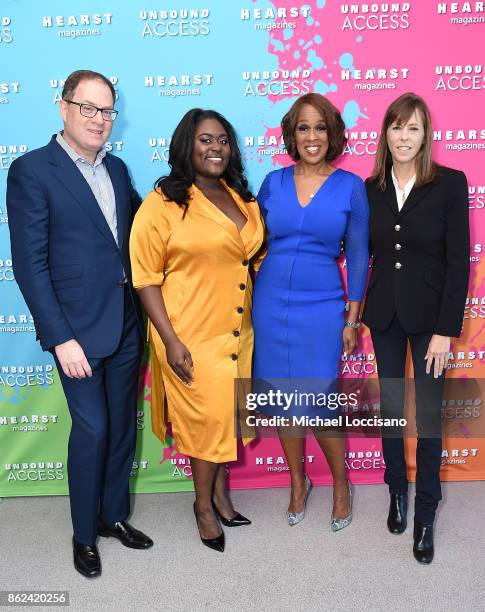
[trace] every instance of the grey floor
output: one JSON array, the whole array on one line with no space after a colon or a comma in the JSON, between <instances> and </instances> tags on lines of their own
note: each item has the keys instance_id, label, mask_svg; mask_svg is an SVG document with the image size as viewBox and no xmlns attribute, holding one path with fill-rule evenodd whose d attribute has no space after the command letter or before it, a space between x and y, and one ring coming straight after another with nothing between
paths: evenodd
<instances>
[{"instance_id":1,"label":"grey floor","mask_svg":"<svg viewBox=\"0 0 485 612\"><path fill-rule=\"evenodd\" d=\"M330 533L331 488L315 488L310 496L306 519L300 525L290 528L286 525L284 512L288 499L288 489L272 489L232 492L235 506L253 519L253 526L226 530L226 551L222 554L207 549L199 542L192 512L193 495L188 493L139 495L134 500L133 524L147 532L156 543L148 552L126 549L115 539L102 539L99 544L104 574L97 580L85 580L72 567L70 543L71 531L67 498L57 497L4 499L0 503L0 590L66 590L70 592L70 609L88 612L102 610L190 611L195 610L288 610L375 611L406 610L459 612L485 609L485 482L443 483L443 499L436 525L436 558L430 566L420 566L412 557L412 528L399 537L389 534L385 527L388 497L385 485L356 486L353 524L337 534Z\"/></svg>"}]
</instances>

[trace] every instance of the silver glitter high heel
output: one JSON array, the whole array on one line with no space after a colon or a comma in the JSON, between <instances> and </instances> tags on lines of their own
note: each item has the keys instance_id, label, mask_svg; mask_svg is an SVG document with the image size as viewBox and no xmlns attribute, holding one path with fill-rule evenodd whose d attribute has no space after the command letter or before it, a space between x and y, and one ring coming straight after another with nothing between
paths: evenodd
<instances>
[{"instance_id":1,"label":"silver glitter high heel","mask_svg":"<svg viewBox=\"0 0 485 612\"><path fill-rule=\"evenodd\" d=\"M343 529L349 525L352 521L352 515L353 493L353 485L348 480L350 503L350 511L349 515L343 518L335 518L333 513L331 519L331 531L336 532Z\"/></svg>"},{"instance_id":2,"label":"silver glitter high heel","mask_svg":"<svg viewBox=\"0 0 485 612\"><path fill-rule=\"evenodd\" d=\"M303 511L299 512L288 512L287 515L288 525L293 526L299 523L304 519L305 515L306 506L309 495L313 485L311 481L308 476L304 473L304 478L306 486L306 490L305 494Z\"/></svg>"}]
</instances>

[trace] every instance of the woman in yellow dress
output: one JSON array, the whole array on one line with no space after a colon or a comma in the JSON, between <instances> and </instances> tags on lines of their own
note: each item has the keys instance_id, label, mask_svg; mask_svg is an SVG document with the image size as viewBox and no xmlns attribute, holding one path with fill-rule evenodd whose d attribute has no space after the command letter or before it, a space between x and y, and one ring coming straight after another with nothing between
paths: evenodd
<instances>
[{"instance_id":1,"label":"woman in yellow dress","mask_svg":"<svg viewBox=\"0 0 485 612\"><path fill-rule=\"evenodd\" d=\"M252 281L250 275L250 261L260 249L264 232L258 206L247 186L235 133L230 123L217 112L192 109L182 118L173 135L169 152L170 174L158 180L155 190L148 194L135 217L130 240L133 282L148 315L152 370L152 419L155 433L164 441L166 421L170 421L178 450L190 457L196 496L194 507L201 540L215 550L224 551L224 535L218 519L226 526L239 526L251 522L234 510L225 488L224 463L237 459L237 436L235 398L235 378L250 378L253 341L251 318Z\"/></svg>"}]
</instances>

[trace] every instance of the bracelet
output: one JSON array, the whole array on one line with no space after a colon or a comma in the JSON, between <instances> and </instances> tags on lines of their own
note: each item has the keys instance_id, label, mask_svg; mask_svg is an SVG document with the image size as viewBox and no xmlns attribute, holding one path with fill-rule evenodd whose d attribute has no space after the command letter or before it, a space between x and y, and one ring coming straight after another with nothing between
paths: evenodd
<instances>
[{"instance_id":1,"label":"bracelet","mask_svg":"<svg viewBox=\"0 0 485 612\"><path fill-rule=\"evenodd\" d=\"M345 321L345 326L354 329L359 329L360 325L360 322L357 322Z\"/></svg>"}]
</instances>

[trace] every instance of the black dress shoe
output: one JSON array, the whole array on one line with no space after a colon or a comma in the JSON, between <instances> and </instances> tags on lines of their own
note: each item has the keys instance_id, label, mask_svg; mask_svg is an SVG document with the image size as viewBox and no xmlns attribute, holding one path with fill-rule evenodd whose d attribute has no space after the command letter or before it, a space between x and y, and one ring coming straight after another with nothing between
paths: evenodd
<instances>
[{"instance_id":1,"label":"black dress shoe","mask_svg":"<svg viewBox=\"0 0 485 612\"><path fill-rule=\"evenodd\" d=\"M113 525L109 525L101 522L98 525L98 535L105 537L114 537L120 540L123 545L130 548L139 549L146 549L153 546L153 542L150 538L140 531L131 526L128 522L124 521L120 522L117 522Z\"/></svg>"},{"instance_id":2,"label":"black dress shoe","mask_svg":"<svg viewBox=\"0 0 485 612\"><path fill-rule=\"evenodd\" d=\"M235 516L229 519L223 516L219 511L216 506L214 502L212 502L213 507L216 514L219 518L221 522L224 526L231 527L236 527L245 525L249 525L252 523L249 519L237 512L236 512Z\"/></svg>"},{"instance_id":3,"label":"black dress shoe","mask_svg":"<svg viewBox=\"0 0 485 612\"><path fill-rule=\"evenodd\" d=\"M407 524L407 494L390 494L390 503L387 524L390 533L396 534L400 534L405 531Z\"/></svg>"},{"instance_id":4,"label":"black dress shoe","mask_svg":"<svg viewBox=\"0 0 485 612\"><path fill-rule=\"evenodd\" d=\"M415 521L414 526L414 540L413 553L416 560L421 563L428 564L432 562L434 556L433 525L426 525L419 522Z\"/></svg>"},{"instance_id":5,"label":"black dress shoe","mask_svg":"<svg viewBox=\"0 0 485 612\"><path fill-rule=\"evenodd\" d=\"M73 556L75 569L84 576L88 578L94 578L101 575L101 563L98 551L96 545L86 545L77 543L73 537Z\"/></svg>"},{"instance_id":6,"label":"black dress shoe","mask_svg":"<svg viewBox=\"0 0 485 612\"><path fill-rule=\"evenodd\" d=\"M203 544L208 547L212 549L220 552L224 552L225 544L225 538L223 530L221 530L221 534L215 538L203 538L200 534L200 530L199 532L200 538ZM198 525L196 505L194 501L193 508L196 519L197 527Z\"/></svg>"}]
</instances>

